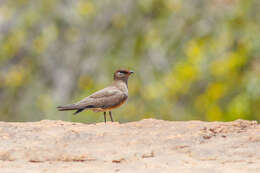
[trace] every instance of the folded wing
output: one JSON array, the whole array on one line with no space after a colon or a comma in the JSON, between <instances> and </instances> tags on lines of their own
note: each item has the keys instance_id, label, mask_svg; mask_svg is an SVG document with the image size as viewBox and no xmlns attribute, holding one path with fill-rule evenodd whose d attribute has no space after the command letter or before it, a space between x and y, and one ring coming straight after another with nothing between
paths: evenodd
<instances>
[{"instance_id":1,"label":"folded wing","mask_svg":"<svg viewBox=\"0 0 260 173\"><path fill-rule=\"evenodd\" d=\"M108 87L96 92L82 100L74 104L62 106L60 106L57 108L61 111L68 110L76 110L78 111L74 113L76 114L84 110L84 109L97 108L106 109L110 108L115 107L122 104L128 97L128 95L124 93L120 90L115 87L111 86L112 87Z\"/></svg>"},{"instance_id":2,"label":"folded wing","mask_svg":"<svg viewBox=\"0 0 260 173\"><path fill-rule=\"evenodd\" d=\"M107 87L109 88L105 88L99 91L94 93L86 98L75 104L76 105L78 105L81 109L85 107L91 106L91 108L100 108L104 109L115 106L119 104L120 104L126 100L128 96L125 94L120 90L114 87Z\"/></svg>"}]
</instances>

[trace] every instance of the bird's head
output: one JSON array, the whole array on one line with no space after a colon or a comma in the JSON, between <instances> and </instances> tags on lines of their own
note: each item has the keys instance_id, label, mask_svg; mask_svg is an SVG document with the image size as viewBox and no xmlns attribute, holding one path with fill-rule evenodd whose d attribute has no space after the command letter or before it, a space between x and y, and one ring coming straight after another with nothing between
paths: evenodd
<instances>
[{"instance_id":1,"label":"bird's head","mask_svg":"<svg viewBox=\"0 0 260 173\"><path fill-rule=\"evenodd\" d=\"M121 69L117 70L114 74L114 80L121 80L127 82L129 76L135 72L128 70Z\"/></svg>"}]
</instances>

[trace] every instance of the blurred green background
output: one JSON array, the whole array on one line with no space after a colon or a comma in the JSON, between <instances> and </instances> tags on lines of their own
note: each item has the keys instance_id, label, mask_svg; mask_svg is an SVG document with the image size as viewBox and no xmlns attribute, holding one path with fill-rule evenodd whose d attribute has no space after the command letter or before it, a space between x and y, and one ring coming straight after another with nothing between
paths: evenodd
<instances>
[{"instance_id":1,"label":"blurred green background","mask_svg":"<svg viewBox=\"0 0 260 173\"><path fill-rule=\"evenodd\" d=\"M260 0L252 0L137 0L44 0L40 1L32 0L0 0L0 121L35 121L43 119L58 119L70 121L78 121L87 123L103 121L103 113L95 113L88 111L74 116L72 112L57 112L56 106L75 102L108 85L112 80L112 73L119 68L127 68L135 71L135 75L131 76L129 80L129 98L128 103L113 112L114 119L121 122L133 121L151 117L168 120L188 120L195 119L213 121L217 120L228 121L239 118L260 120Z\"/></svg>"}]
</instances>

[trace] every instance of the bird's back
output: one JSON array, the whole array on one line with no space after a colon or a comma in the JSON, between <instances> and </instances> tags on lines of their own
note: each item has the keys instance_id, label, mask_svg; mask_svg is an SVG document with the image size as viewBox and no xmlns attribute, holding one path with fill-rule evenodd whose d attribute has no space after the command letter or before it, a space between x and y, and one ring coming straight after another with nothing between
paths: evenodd
<instances>
[{"instance_id":1,"label":"bird's back","mask_svg":"<svg viewBox=\"0 0 260 173\"><path fill-rule=\"evenodd\" d=\"M105 109L112 107L117 107L115 106L120 105L125 102L128 97L128 93L127 88L126 86L126 90L123 90L116 85L112 85L110 86L105 88L94 93L82 100L76 103L80 108L83 108L87 106L92 108L96 108ZM125 89L124 87L123 89Z\"/></svg>"}]
</instances>

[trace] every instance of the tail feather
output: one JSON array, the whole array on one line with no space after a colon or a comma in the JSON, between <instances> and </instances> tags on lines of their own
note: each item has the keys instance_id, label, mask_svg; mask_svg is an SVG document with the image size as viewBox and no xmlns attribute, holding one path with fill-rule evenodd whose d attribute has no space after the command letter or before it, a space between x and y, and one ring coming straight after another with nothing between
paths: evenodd
<instances>
[{"instance_id":1,"label":"tail feather","mask_svg":"<svg viewBox=\"0 0 260 173\"><path fill-rule=\"evenodd\" d=\"M79 109L79 106L74 104L70 104L72 105L59 106L56 108L60 111L73 110Z\"/></svg>"},{"instance_id":2,"label":"tail feather","mask_svg":"<svg viewBox=\"0 0 260 173\"><path fill-rule=\"evenodd\" d=\"M75 115L83 111L85 109L79 109L73 114Z\"/></svg>"},{"instance_id":3,"label":"tail feather","mask_svg":"<svg viewBox=\"0 0 260 173\"><path fill-rule=\"evenodd\" d=\"M85 106L83 107L79 105L73 104L70 105L60 106L59 106L56 108L60 111L74 110L78 110L74 113L74 115L79 113L83 111L84 109L93 108L95 107L92 105Z\"/></svg>"}]
</instances>

